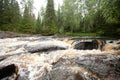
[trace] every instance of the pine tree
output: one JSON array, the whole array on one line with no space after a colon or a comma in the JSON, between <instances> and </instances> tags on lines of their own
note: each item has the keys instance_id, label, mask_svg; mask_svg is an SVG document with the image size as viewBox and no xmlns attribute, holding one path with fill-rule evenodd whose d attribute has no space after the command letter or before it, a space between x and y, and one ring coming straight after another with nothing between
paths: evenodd
<instances>
[{"instance_id":1,"label":"pine tree","mask_svg":"<svg viewBox=\"0 0 120 80\"><path fill-rule=\"evenodd\" d=\"M63 34L64 32L63 20L63 16L60 5L58 5L58 10L56 12L56 20L57 28L59 29L59 33Z\"/></svg>"},{"instance_id":2,"label":"pine tree","mask_svg":"<svg viewBox=\"0 0 120 80\"><path fill-rule=\"evenodd\" d=\"M35 17L32 11L33 9L33 0L29 0L26 2L27 1L23 2L25 7L24 10L22 23L22 27L18 30L21 32L26 33L34 33L35 31ZM23 1L24 1L25 0L23 0Z\"/></svg>"},{"instance_id":3,"label":"pine tree","mask_svg":"<svg viewBox=\"0 0 120 80\"><path fill-rule=\"evenodd\" d=\"M0 0L0 28L1 30L1 26L3 25L3 0Z\"/></svg>"},{"instance_id":4,"label":"pine tree","mask_svg":"<svg viewBox=\"0 0 120 80\"><path fill-rule=\"evenodd\" d=\"M11 26L12 30L13 31L18 32L19 27L21 19L21 17L19 5L17 1L15 0L11 0L10 4L11 6L10 5L10 10L11 10L9 15L10 15L12 27Z\"/></svg>"},{"instance_id":5,"label":"pine tree","mask_svg":"<svg viewBox=\"0 0 120 80\"><path fill-rule=\"evenodd\" d=\"M19 5L17 1L15 0L1 0L0 3L0 29L3 30L13 31L17 31L17 27L19 23L20 25L19 21L20 23L20 16L21 18L20 12Z\"/></svg>"},{"instance_id":6,"label":"pine tree","mask_svg":"<svg viewBox=\"0 0 120 80\"><path fill-rule=\"evenodd\" d=\"M42 28L41 25L41 17L39 12L38 15L36 22L36 30L35 28L36 32L35 30L36 33L41 33Z\"/></svg>"},{"instance_id":7,"label":"pine tree","mask_svg":"<svg viewBox=\"0 0 120 80\"><path fill-rule=\"evenodd\" d=\"M55 15L54 5L54 1L52 0L47 0L47 4L45 18L45 32L49 34L53 34L56 33L57 29L56 28Z\"/></svg>"}]
</instances>

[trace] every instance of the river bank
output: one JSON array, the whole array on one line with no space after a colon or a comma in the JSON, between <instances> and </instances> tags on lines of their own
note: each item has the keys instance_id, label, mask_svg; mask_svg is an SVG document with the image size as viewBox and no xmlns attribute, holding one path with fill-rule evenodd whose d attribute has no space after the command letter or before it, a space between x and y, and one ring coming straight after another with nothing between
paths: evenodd
<instances>
[{"instance_id":1,"label":"river bank","mask_svg":"<svg viewBox=\"0 0 120 80\"><path fill-rule=\"evenodd\" d=\"M39 35L29 34L24 34L18 33L7 31L0 31L0 38L9 38L22 37L26 37L35 36L39 36L40 34Z\"/></svg>"}]
</instances>

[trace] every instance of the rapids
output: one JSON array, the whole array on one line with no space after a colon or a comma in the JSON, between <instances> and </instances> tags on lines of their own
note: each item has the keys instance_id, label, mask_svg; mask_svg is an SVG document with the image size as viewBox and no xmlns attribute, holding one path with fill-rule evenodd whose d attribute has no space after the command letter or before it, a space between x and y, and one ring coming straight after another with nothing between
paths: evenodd
<instances>
[{"instance_id":1,"label":"rapids","mask_svg":"<svg viewBox=\"0 0 120 80\"><path fill-rule=\"evenodd\" d=\"M16 38L10 38L0 39L0 65L2 66L6 65L13 64L17 65L19 67L19 71L18 74L20 75L19 80L64 80L79 80L79 77L76 78L76 75L73 77L71 76L75 74L79 74L77 76L81 76L81 80L115 80L114 78L116 78L116 80L118 80L120 79L120 66L116 67L113 67L119 70L114 76L114 71L110 67L111 66L105 65L105 62L109 62L109 60L114 60L119 62L114 63L114 65L120 65L117 63L120 63L120 57L118 54L116 57L116 53L120 53L117 51L118 52L112 51L107 52L103 51L103 52L99 50L77 50L73 49L68 43L68 45L70 47L65 50L58 50L47 52L35 52L34 54L29 52L30 51L26 50L25 46L30 44L31 43L36 44L40 42L40 44L47 46L48 44L50 47L49 42L44 42L47 41L51 41L50 43L52 44L52 41L54 42L52 46L60 46L64 47L64 45L67 45L66 43L59 42L59 40L58 39L54 39L50 37L44 38L46 37L20 37ZM109 73L107 73L103 70L102 72L102 67L103 68L105 69L109 67L108 72L109 70L113 71L113 72ZM96 68L95 66L99 66L100 63L101 69L100 67ZM54 72L56 71L54 70L57 70L61 73ZM56 73L56 76L56 77L52 75L55 75L54 73ZM43 44L41 42L44 40ZM95 59L97 61L95 62L94 61ZM65 74L68 73L69 75ZM92 62L93 62L95 63L93 64ZM98 61L100 60L101 62ZM91 66L92 64L92 67L89 66ZM65 77L68 76L70 77ZM112 77L110 76L113 76L113 78ZM102 58L102 62L101 60ZM99 64L97 64L98 62ZM113 64L112 62L111 64ZM62 71L60 70L64 70ZM60 79L59 77L60 75ZM65 73L64 71L65 70ZM95 70L97 71L94 71ZM108 75L109 74L111 75Z\"/></svg>"}]
</instances>

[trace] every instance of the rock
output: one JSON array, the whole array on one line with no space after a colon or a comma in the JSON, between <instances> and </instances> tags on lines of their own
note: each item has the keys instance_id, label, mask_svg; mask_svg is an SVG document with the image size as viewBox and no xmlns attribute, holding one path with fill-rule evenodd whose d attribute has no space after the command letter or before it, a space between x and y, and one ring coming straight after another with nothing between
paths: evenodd
<instances>
[{"instance_id":1,"label":"rock","mask_svg":"<svg viewBox=\"0 0 120 80\"><path fill-rule=\"evenodd\" d=\"M8 67L5 65L12 64L16 64L19 68L19 72L16 72L14 67L11 72L10 71L6 71L12 73L8 76L4 78L1 79L3 80L11 80L17 78L17 80L120 80L120 52L116 47L115 51L114 48L110 48L114 50L113 51L105 52L107 51L94 50L78 50L71 48L72 44L75 43L74 40L68 40L65 42L61 40L62 41L55 40L51 38L41 37L29 37L25 38L14 38L0 39L0 64L1 68L0 70L3 70L4 67ZM95 46L96 49L101 48L101 46L104 44L101 42L99 42L99 44L97 40L93 43L96 43ZM47 51L47 49L49 54L46 54L42 53L40 54L31 54L31 52L43 51ZM115 45L119 45L119 42L115 42L111 44L111 46ZM94 46L93 44L89 45L86 43L85 43L83 47L87 44L87 48L90 46L90 49L91 49L92 45ZM66 50L56 50L58 49L68 49ZM57 51L51 51L50 53L50 50L54 50L53 49ZM97 47L98 48L96 48L96 44L98 44Z\"/></svg>"},{"instance_id":2,"label":"rock","mask_svg":"<svg viewBox=\"0 0 120 80\"><path fill-rule=\"evenodd\" d=\"M120 44L120 38L116 43L116 44Z\"/></svg>"},{"instance_id":3,"label":"rock","mask_svg":"<svg viewBox=\"0 0 120 80\"><path fill-rule=\"evenodd\" d=\"M65 39L63 40L62 41L67 43L71 45L73 45L77 42L75 40Z\"/></svg>"},{"instance_id":4,"label":"rock","mask_svg":"<svg viewBox=\"0 0 120 80\"><path fill-rule=\"evenodd\" d=\"M19 75L18 80L119 80L120 78L120 56L113 52L112 52L113 54L108 53L110 52L102 52L98 50L77 50L69 49L67 50L60 50L52 52L49 52L49 54L28 54L21 55L14 57L15 56L10 57L5 60L0 62L0 65L7 64L17 64L19 67ZM112 55L115 54L116 54L116 55Z\"/></svg>"},{"instance_id":5,"label":"rock","mask_svg":"<svg viewBox=\"0 0 120 80\"><path fill-rule=\"evenodd\" d=\"M103 50L105 51L116 50L120 50L120 46L119 41L112 43L108 43L105 45Z\"/></svg>"},{"instance_id":6,"label":"rock","mask_svg":"<svg viewBox=\"0 0 120 80\"><path fill-rule=\"evenodd\" d=\"M70 45L66 43L61 41L55 41L57 40L53 41L55 40L51 41L47 41L35 42L28 43L24 48L29 52L33 52L31 53L37 52L46 51L59 50L64 50L69 48L70 46Z\"/></svg>"},{"instance_id":7,"label":"rock","mask_svg":"<svg viewBox=\"0 0 120 80\"><path fill-rule=\"evenodd\" d=\"M89 42L88 41L86 42L80 42L74 45L74 49L83 50L88 50L97 49L98 47L97 41L93 41Z\"/></svg>"},{"instance_id":8,"label":"rock","mask_svg":"<svg viewBox=\"0 0 120 80\"><path fill-rule=\"evenodd\" d=\"M0 57L0 61L2 61L6 59L6 57L4 56L2 57Z\"/></svg>"},{"instance_id":9,"label":"rock","mask_svg":"<svg viewBox=\"0 0 120 80\"><path fill-rule=\"evenodd\" d=\"M49 79L47 80L51 79L52 80L84 80L83 74L81 73L80 68L81 67L58 67L60 68L56 68L52 70L49 74Z\"/></svg>"},{"instance_id":10,"label":"rock","mask_svg":"<svg viewBox=\"0 0 120 80\"><path fill-rule=\"evenodd\" d=\"M102 40L93 40L91 41L79 42L74 45L74 49L83 50L89 50L96 49L103 50L103 48L105 44L106 43Z\"/></svg>"},{"instance_id":11,"label":"rock","mask_svg":"<svg viewBox=\"0 0 120 80\"><path fill-rule=\"evenodd\" d=\"M51 71L46 74L46 75L41 77L40 80L119 80L120 78L120 56L113 56L107 55L109 56L103 55L84 55L86 56L81 56L65 59L64 58L60 61L53 65L53 67Z\"/></svg>"},{"instance_id":12,"label":"rock","mask_svg":"<svg viewBox=\"0 0 120 80\"><path fill-rule=\"evenodd\" d=\"M23 54L23 53L16 53L18 54L14 54L8 55L0 56L0 61L2 61L10 57L18 56L22 54ZM28 53L24 53L25 54L26 54Z\"/></svg>"},{"instance_id":13,"label":"rock","mask_svg":"<svg viewBox=\"0 0 120 80\"><path fill-rule=\"evenodd\" d=\"M98 48L99 50L103 51L104 45L105 47L106 41L104 40L97 40Z\"/></svg>"},{"instance_id":14,"label":"rock","mask_svg":"<svg viewBox=\"0 0 120 80\"><path fill-rule=\"evenodd\" d=\"M11 65L4 66L0 68L0 79L1 79L5 78L6 80L10 78L9 77L15 74L16 76L18 73L18 66L17 66L13 64L9 64Z\"/></svg>"},{"instance_id":15,"label":"rock","mask_svg":"<svg viewBox=\"0 0 120 80\"><path fill-rule=\"evenodd\" d=\"M34 36L31 34L19 34L14 32L6 31L0 31L0 38L4 39L5 38L12 38L19 37L23 37Z\"/></svg>"}]
</instances>

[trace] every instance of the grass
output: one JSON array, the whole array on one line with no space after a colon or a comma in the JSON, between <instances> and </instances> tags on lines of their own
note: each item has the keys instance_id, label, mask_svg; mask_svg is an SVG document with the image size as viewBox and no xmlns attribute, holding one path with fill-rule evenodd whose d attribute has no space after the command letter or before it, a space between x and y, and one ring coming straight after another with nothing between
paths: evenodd
<instances>
[{"instance_id":1,"label":"grass","mask_svg":"<svg viewBox=\"0 0 120 80\"><path fill-rule=\"evenodd\" d=\"M75 33L67 32L66 35L69 36L99 36L99 34L95 33Z\"/></svg>"}]
</instances>

